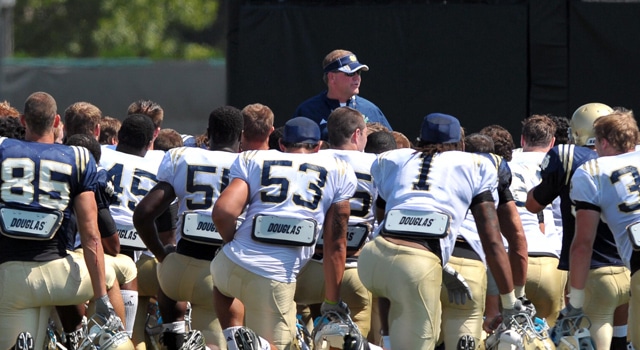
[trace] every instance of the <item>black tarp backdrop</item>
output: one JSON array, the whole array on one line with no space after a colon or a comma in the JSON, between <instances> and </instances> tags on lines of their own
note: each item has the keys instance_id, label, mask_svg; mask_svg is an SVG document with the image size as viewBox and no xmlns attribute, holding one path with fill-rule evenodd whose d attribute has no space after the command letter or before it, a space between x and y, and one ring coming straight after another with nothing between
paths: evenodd
<instances>
[{"instance_id":1,"label":"black tarp backdrop","mask_svg":"<svg viewBox=\"0 0 640 350\"><path fill-rule=\"evenodd\" d=\"M276 113L276 124L281 125L290 118L299 102L323 90L321 62L325 54L338 47L352 51L372 69L364 74L360 94L371 100L381 108L395 129L414 139L423 116L431 112L443 112L457 116L470 133L486 125L499 124L509 128L518 144L521 120L534 113L550 113L569 116L581 104L595 101L637 109L638 97L634 90L640 74L636 64L640 46L640 4L583 2L570 0L492 1L459 1L443 3L430 1L232 1L229 10L227 65L227 94L229 104L241 107L249 103L259 102L269 105Z\"/></svg>"},{"instance_id":2,"label":"black tarp backdrop","mask_svg":"<svg viewBox=\"0 0 640 350\"><path fill-rule=\"evenodd\" d=\"M51 93L57 102L58 112L62 115L67 107L76 101L87 101L99 107L104 114L124 121L129 104L139 99L149 99L161 104L165 113L163 128L172 128L182 133L200 134L205 132L208 124L208 117L211 110L226 103L226 90L225 85L226 71L224 62L215 61L207 62L153 62L149 60L117 60L70 60L66 61L50 60L31 60L10 63L4 66L5 81L0 92L0 101L7 100L14 107L21 111L26 98L34 91L45 91Z\"/></svg>"},{"instance_id":3,"label":"black tarp backdrop","mask_svg":"<svg viewBox=\"0 0 640 350\"><path fill-rule=\"evenodd\" d=\"M571 2L570 11L569 42L569 100L572 106L587 100L601 99L611 106L622 106L633 109L636 113L636 120L640 114L640 3L613 4L599 3Z\"/></svg>"}]
</instances>

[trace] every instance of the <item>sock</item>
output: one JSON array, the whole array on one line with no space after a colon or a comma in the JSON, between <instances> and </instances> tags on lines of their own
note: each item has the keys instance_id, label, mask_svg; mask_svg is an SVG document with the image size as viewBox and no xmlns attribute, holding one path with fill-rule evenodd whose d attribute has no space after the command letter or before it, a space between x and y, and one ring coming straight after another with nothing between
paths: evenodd
<instances>
[{"instance_id":1,"label":"sock","mask_svg":"<svg viewBox=\"0 0 640 350\"><path fill-rule=\"evenodd\" d=\"M618 350L618 349L622 350L626 350L627 348L627 341L626 337L612 337L610 348L612 350Z\"/></svg>"},{"instance_id":2,"label":"sock","mask_svg":"<svg viewBox=\"0 0 640 350\"><path fill-rule=\"evenodd\" d=\"M162 335L162 342L164 346L165 346L167 350L177 350L181 348L184 343L185 338L184 333L176 333L165 330Z\"/></svg>"},{"instance_id":3,"label":"sock","mask_svg":"<svg viewBox=\"0 0 640 350\"><path fill-rule=\"evenodd\" d=\"M228 350L238 350L234 337L234 335L237 329L242 328L241 326L233 326L235 327L230 327L223 330L223 334L226 341Z\"/></svg>"},{"instance_id":4,"label":"sock","mask_svg":"<svg viewBox=\"0 0 640 350\"><path fill-rule=\"evenodd\" d=\"M136 316L138 305L138 292L131 290L121 290L121 294L124 302L125 312L125 329L131 339L132 335Z\"/></svg>"},{"instance_id":5,"label":"sock","mask_svg":"<svg viewBox=\"0 0 640 350\"><path fill-rule=\"evenodd\" d=\"M614 326L613 329L613 337L622 337L626 338L627 336L627 332L628 326L626 325L622 325L624 326Z\"/></svg>"},{"instance_id":6,"label":"sock","mask_svg":"<svg viewBox=\"0 0 640 350\"><path fill-rule=\"evenodd\" d=\"M184 342L185 335L186 329L185 321L178 321L171 323L163 323L162 326L163 331L162 338L162 342L165 347L169 350L177 350L181 348Z\"/></svg>"},{"instance_id":7,"label":"sock","mask_svg":"<svg viewBox=\"0 0 640 350\"><path fill-rule=\"evenodd\" d=\"M163 323L162 327L164 332L176 333L183 334L186 332L186 326L185 321L175 321L177 322L169 323Z\"/></svg>"}]
</instances>

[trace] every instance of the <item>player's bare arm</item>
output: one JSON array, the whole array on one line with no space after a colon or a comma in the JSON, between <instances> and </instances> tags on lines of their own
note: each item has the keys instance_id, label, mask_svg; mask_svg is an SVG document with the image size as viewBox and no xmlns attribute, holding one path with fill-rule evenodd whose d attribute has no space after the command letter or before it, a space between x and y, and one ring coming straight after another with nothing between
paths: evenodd
<instances>
[{"instance_id":1,"label":"player's bare arm","mask_svg":"<svg viewBox=\"0 0 640 350\"><path fill-rule=\"evenodd\" d=\"M340 300L339 289L344 273L346 258L346 236L348 220L350 215L350 205L348 200L344 200L331 205L326 215L325 224L323 227L324 232L323 263L326 285L325 298L331 301L335 301Z\"/></svg>"},{"instance_id":2,"label":"player's bare arm","mask_svg":"<svg viewBox=\"0 0 640 350\"><path fill-rule=\"evenodd\" d=\"M528 259L528 247L522 224L514 200L506 203L499 205L497 211L500 227L502 233L508 242L509 246L509 259L512 271L513 281L514 285L519 286L524 286L526 282Z\"/></svg>"},{"instance_id":3,"label":"player's bare arm","mask_svg":"<svg viewBox=\"0 0 640 350\"><path fill-rule=\"evenodd\" d=\"M527 194L527 199L525 205L525 206L530 212L535 213L541 212L545 207L545 206L539 203L535 198L533 194L535 188L532 188Z\"/></svg>"},{"instance_id":4,"label":"player's bare arm","mask_svg":"<svg viewBox=\"0 0 640 350\"><path fill-rule=\"evenodd\" d=\"M172 249L166 249L164 244L161 240L155 224L155 219L165 211L176 197L175 192L172 186L165 182L160 182L150 190L135 208L132 219L134 225L142 240L150 251L155 255L159 262L162 262L166 256Z\"/></svg>"},{"instance_id":5,"label":"player's bare arm","mask_svg":"<svg viewBox=\"0 0 640 350\"><path fill-rule=\"evenodd\" d=\"M579 289L584 289L586 285L586 281L588 277L594 242L600 217L600 212L594 210L584 209L576 210L576 229L574 238L570 250L570 284L572 288Z\"/></svg>"},{"instance_id":6,"label":"player's bare arm","mask_svg":"<svg viewBox=\"0 0 640 350\"><path fill-rule=\"evenodd\" d=\"M84 253L84 259L90 275L94 293L94 297L98 298L107 294L106 285L105 272L104 253L96 219L97 215L97 208L94 193L86 190L75 197L75 201L74 208L76 215L78 230L80 232L81 242Z\"/></svg>"},{"instance_id":7,"label":"player's bare arm","mask_svg":"<svg viewBox=\"0 0 640 350\"><path fill-rule=\"evenodd\" d=\"M497 213L493 202L489 201L484 201L471 206L471 211L475 218L476 224L483 248L487 258L487 262L494 276L499 290L501 294L506 294L513 291L513 282L511 269L508 256L502 241Z\"/></svg>"}]
</instances>

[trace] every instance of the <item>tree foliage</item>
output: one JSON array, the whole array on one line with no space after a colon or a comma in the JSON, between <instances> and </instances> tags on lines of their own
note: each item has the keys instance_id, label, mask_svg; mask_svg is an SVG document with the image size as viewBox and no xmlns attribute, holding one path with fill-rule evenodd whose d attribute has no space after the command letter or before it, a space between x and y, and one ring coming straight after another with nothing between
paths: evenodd
<instances>
[{"instance_id":1,"label":"tree foliage","mask_svg":"<svg viewBox=\"0 0 640 350\"><path fill-rule=\"evenodd\" d=\"M15 56L40 57L134 57L185 59L204 59L221 57L224 49L220 39L223 31L219 18L220 0L23 0L17 2L14 12L15 34Z\"/></svg>"}]
</instances>

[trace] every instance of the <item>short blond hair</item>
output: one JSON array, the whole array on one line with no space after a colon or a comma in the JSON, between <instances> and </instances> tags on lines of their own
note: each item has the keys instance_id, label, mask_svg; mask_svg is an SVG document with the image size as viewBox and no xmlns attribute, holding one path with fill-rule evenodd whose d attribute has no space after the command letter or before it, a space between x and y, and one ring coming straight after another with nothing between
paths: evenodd
<instances>
[{"instance_id":1,"label":"short blond hair","mask_svg":"<svg viewBox=\"0 0 640 350\"><path fill-rule=\"evenodd\" d=\"M632 111L627 111L623 112L616 112L596 119L594 123L594 131L596 140L606 139L611 146L618 152L623 153L633 150L638 143L639 139L639 133L638 126Z\"/></svg>"},{"instance_id":2,"label":"short blond hair","mask_svg":"<svg viewBox=\"0 0 640 350\"><path fill-rule=\"evenodd\" d=\"M244 119L243 134L245 139L253 141L263 141L268 138L273 129L274 119L274 113L268 106L258 103L246 105L241 111Z\"/></svg>"}]
</instances>

